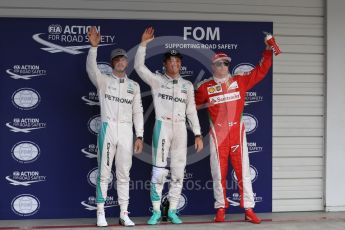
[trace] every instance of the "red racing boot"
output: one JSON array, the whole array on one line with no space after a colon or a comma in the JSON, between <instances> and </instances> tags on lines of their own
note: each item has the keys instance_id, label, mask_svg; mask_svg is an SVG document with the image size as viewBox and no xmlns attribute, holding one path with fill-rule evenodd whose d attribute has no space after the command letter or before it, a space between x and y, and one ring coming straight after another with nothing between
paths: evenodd
<instances>
[{"instance_id":1,"label":"red racing boot","mask_svg":"<svg viewBox=\"0 0 345 230\"><path fill-rule=\"evenodd\" d=\"M218 208L216 214L215 219L214 217L214 222L224 222L225 220L225 208Z\"/></svg>"},{"instance_id":2,"label":"red racing boot","mask_svg":"<svg viewBox=\"0 0 345 230\"><path fill-rule=\"evenodd\" d=\"M261 219L257 217L254 211L252 210L254 209L249 208L251 209L246 209L245 212L245 220L250 222L254 224L259 224L261 223Z\"/></svg>"}]
</instances>

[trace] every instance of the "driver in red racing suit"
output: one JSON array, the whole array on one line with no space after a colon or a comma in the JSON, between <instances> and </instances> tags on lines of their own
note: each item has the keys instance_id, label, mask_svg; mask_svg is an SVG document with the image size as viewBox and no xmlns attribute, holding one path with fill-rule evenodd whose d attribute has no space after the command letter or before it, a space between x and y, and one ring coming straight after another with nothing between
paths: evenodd
<instances>
[{"instance_id":1,"label":"driver in red racing suit","mask_svg":"<svg viewBox=\"0 0 345 230\"><path fill-rule=\"evenodd\" d=\"M198 109L207 107L210 120L210 156L211 172L213 180L213 186L215 202L215 207L217 211L215 222L223 222L225 219L225 210L229 205L226 194L226 179L228 171L228 163L230 157L238 182L239 192L241 197L240 206L245 209L245 219L253 223L259 224L261 221L255 214L253 210L255 203L252 188L248 150L245 129L242 119L246 92L253 87L265 77L272 64L272 52L265 39L266 49L260 62L253 70L231 76L229 72L230 57L224 53L216 53L212 59L212 63L213 77L200 82L197 86L195 100Z\"/></svg>"}]
</instances>

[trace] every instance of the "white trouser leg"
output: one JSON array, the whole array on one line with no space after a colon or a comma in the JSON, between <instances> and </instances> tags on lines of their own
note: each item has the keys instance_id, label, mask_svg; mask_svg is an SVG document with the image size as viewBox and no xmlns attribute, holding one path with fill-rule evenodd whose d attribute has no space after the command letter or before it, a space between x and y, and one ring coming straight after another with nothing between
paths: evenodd
<instances>
[{"instance_id":1,"label":"white trouser leg","mask_svg":"<svg viewBox=\"0 0 345 230\"><path fill-rule=\"evenodd\" d=\"M111 126L107 123L103 121L101 128L98 138L98 174L96 184L96 203L105 203L107 196L108 185L111 174L111 169L116 149L115 140L112 134L113 131Z\"/></svg>"},{"instance_id":2,"label":"white trouser leg","mask_svg":"<svg viewBox=\"0 0 345 230\"><path fill-rule=\"evenodd\" d=\"M152 174L150 194L153 207L156 211L160 210L160 206L162 194L162 192L169 170L165 169L167 165L167 159L170 147L171 134L170 133L171 128L169 127L170 123L166 123L156 119L153 136L152 145L153 149L152 158L152 166L153 164Z\"/></svg>"},{"instance_id":3,"label":"white trouser leg","mask_svg":"<svg viewBox=\"0 0 345 230\"><path fill-rule=\"evenodd\" d=\"M187 152L187 132L186 127L184 123L180 123L178 124L174 124L173 129L173 137L170 150L171 154L171 179L169 191L169 199L170 205L169 209L177 209L178 204L180 199L181 193L183 186L184 172L186 164Z\"/></svg>"},{"instance_id":4,"label":"white trouser leg","mask_svg":"<svg viewBox=\"0 0 345 230\"><path fill-rule=\"evenodd\" d=\"M242 161L242 171L243 191L243 198L244 208L254 208L255 204L251 178L250 171L250 166L248 150L247 142L246 137L246 133L244 129L244 125L242 125L241 133Z\"/></svg>"},{"instance_id":5,"label":"white trouser leg","mask_svg":"<svg viewBox=\"0 0 345 230\"><path fill-rule=\"evenodd\" d=\"M128 207L129 199L129 192L130 170L132 165L133 147L133 139L132 126L126 124L119 126L119 134L117 146L117 150L115 156L116 180L118 200L120 207L121 212L127 211Z\"/></svg>"},{"instance_id":6,"label":"white trouser leg","mask_svg":"<svg viewBox=\"0 0 345 230\"><path fill-rule=\"evenodd\" d=\"M225 201L226 197L224 197L223 187L221 182L222 178L220 166L220 161L218 152L217 148L218 148L217 138L214 131L212 130L211 129L210 136L210 164L211 172L213 183L213 192L215 201L214 206L215 209L222 208L224 208L226 205Z\"/></svg>"},{"instance_id":7,"label":"white trouser leg","mask_svg":"<svg viewBox=\"0 0 345 230\"><path fill-rule=\"evenodd\" d=\"M155 211L159 211L160 209L161 200L162 192L166 178L169 172L170 171L164 168L153 167L152 172L151 187L150 194L153 207L153 208Z\"/></svg>"}]
</instances>

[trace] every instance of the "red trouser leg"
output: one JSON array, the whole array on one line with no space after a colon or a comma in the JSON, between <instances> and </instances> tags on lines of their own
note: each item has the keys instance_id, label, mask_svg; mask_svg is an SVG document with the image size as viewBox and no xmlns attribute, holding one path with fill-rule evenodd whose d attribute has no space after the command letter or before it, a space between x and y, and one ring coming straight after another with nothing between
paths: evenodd
<instances>
[{"instance_id":1,"label":"red trouser leg","mask_svg":"<svg viewBox=\"0 0 345 230\"><path fill-rule=\"evenodd\" d=\"M243 189L242 170L242 157L240 144L234 144L236 145L231 145L230 156L232 165L235 172L237 178L238 188L240 195L240 207L244 208L244 202L243 200L244 196Z\"/></svg>"},{"instance_id":2,"label":"red trouser leg","mask_svg":"<svg viewBox=\"0 0 345 230\"><path fill-rule=\"evenodd\" d=\"M228 208L229 207L229 203L227 199L227 178L228 170L229 154L229 150L227 146L221 146L218 148L219 152L220 165L221 177L221 181L223 192L225 207L226 208Z\"/></svg>"},{"instance_id":3,"label":"red trouser leg","mask_svg":"<svg viewBox=\"0 0 345 230\"><path fill-rule=\"evenodd\" d=\"M237 136L232 135L230 155L231 161L233 167L237 178L238 184L238 189L241 197L240 202L240 206L243 208L253 208L255 205L254 197L252 188L252 184L250 172L250 165L249 161L248 150L244 125L242 125L241 129L231 132L234 134L238 133Z\"/></svg>"}]
</instances>

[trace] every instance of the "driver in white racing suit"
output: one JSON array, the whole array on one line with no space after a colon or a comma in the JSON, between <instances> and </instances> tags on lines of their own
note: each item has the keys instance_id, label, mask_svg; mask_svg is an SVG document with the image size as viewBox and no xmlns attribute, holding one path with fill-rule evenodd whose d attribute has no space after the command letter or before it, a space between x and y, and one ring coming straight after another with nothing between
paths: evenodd
<instances>
[{"instance_id":1,"label":"driver in white racing suit","mask_svg":"<svg viewBox=\"0 0 345 230\"><path fill-rule=\"evenodd\" d=\"M129 174L132 163L133 147L133 122L136 133L136 140L134 146L134 153L140 153L143 148L143 111L139 84L128 78L125 71L128 64L127 55L123 49L114 49L111 53L111 62L113 70L111 75L102 74L98 68L96 60L97 56L97 47L100 42L100 34L93 26L88 33L89 40L92 46L89 51L87 58L86 67L89 78L96 87L98 91L101 111L101 127L98 138L98 172L96 193L97 211L97 226L103 227L108 225L105 216L104 206L107 196L108 184L110 179L112 164L115 158L116 178L118 201L120 208L120 215L119 224L126 226L135 226L128 216L129 190L129 183L130 179Z\"/></svg>"},{"instance_id":2,"label":"driver in white racing suit","mask_svg":"<svg viewBox=\"0 0 345 230\"><path fill-rule=\"evenodd\" d=\"M154 37L154 29L151 27L146 29L142 36L142 40L137 52L135 59L134 67L141 79L151 87L155 110L156 119L152 141L153 146L152 163L153 164L150 195L153 207L153 214L147 223L152 225L158 223L161 218L161 212L160 208L162 191L167 176L169 171L167 168L167 159L170 152L170 163L171 179L168 199L170 204L168 212L168 218L172 223L177 224L182 223L181 219L176 215L176 211L183 185L184 173L186 164L187 148L187 138L186 121L188 121L195 136L195 148L199 153L202 149L203 145L194 97L194 88L191 82L181 78L180 73L182 55L175 50L171 50L165 54L163 62L166 72L165 74L156 74L151 72L145 65L146 46L148 42L152 41Z\"/></svg>"}]
</instances>

